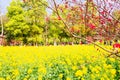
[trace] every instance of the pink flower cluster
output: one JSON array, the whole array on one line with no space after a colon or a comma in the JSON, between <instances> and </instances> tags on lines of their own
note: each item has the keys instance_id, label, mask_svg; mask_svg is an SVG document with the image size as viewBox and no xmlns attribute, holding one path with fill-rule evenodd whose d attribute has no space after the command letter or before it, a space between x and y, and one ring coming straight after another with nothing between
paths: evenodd
<instances>
[{"instance_id":1,"label":"pink flower cluster","mask_svg":"<svg viewBox=\"0 0 120 80\"><path fill-rule=\"evenodd\" d=\"M89 29L95 29L97 27L95 25L91 24L87 25L91 28Z\"/></svg>"}]
</instances>

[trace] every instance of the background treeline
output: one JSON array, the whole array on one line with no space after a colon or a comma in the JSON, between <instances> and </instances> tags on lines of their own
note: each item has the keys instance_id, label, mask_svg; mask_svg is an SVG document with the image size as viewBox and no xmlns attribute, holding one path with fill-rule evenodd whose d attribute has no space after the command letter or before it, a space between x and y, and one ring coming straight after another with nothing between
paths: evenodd
<instances>
[{"instance_id":1,"label":"background treeline","mask_svg":"<svg viewBox=\"0 0 120 80\"><path fill-rule=\"evenodd\" d=\"M91 6L95 3L93 1L88 3L89 4L88 7L89 7L88 14L90 16L87 16L88 22L87 27L83 24L84 22L84 17L85 13L83 13L83 11L87 10L83 8L79 8L79 6L75 5L69 6L65 6L69 3L65 3L59 4L59 12L60 14L68 24L70 26L68 30L65 25L62 23L61 18L61 17L56 15L54 11L50 11L48 6L44 6L46 5L50 5L51 4L47 2L49 1L41 0L34 0L28 1L22 0L24 1L17 0L13 0L10 4L10 6L6 9L8 10L7 14L2 16L3 21L4 31L5 40L7 45L46 45L50 44L55 45L59 43L60 44L71 44L75 43L78 44L82 42L82 43L86 43L86 41L81 39L78 39L69 34L69 31L81 36L82 37L86 37L86 38L94 41L98 40L102 40L104 41L108 40L109 41L113 40L118 39L120 38L119 34L120 28L120 23L113 19L109 18L108 19L106 17L105 19L100 21L101 16L98 17L99 14L96 12L98 12L95 6ZM120 18L120 14L119 16L120 10L115 10L113 11L112 12L112 16L119 20ZM104 22L107 20L106 26L98 26L105 23ZM115 35L117 36L114 38L110 36L114 36ZM116 31L117 33L113 35ZM110 24L113 23L114 23L114 25ZM96 9L93 11L91 10ZM52 7L53 9L55 8L53 7ZM0 29L1 31L1 26Z\"/></svg>"}]
</instances>

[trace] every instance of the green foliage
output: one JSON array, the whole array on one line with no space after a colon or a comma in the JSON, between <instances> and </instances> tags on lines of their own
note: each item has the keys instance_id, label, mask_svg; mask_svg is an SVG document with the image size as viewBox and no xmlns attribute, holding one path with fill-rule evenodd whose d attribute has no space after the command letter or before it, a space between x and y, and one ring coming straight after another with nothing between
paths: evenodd
<instances>
[{"instance_id":1,"label":"green foliage","mask_svg":"<svg viewBox=\"0 0 120 80\"><path fill-rule=\"evenodd\" d=\"M26 0L22 2L21 0L13 0L8 8L8 14L7 12L8 21L4 27L5 31L4 35L5 34L7 38L8 43L9 42L13 40L19 40L24 43L27 44L30 42L33 44L40 43L44 43L45 45L48 41L48 43L59 42L69 42L78 41L77 39L70 37L72 36L68 33L70 32L81 37L86 37L90 36L94 38L97 35L101 35L99 36L107 37L104 35L109 35L114 36L114 33L119 32L119 23L117 20L119 20L119 10L113 11L112 16L115 17L116 20L110 18L109 15L103 18L102 13L101 11L97 11L97 5L91 0L86 3L82 4L86 7L84 7L73 2L72 5L68 5L72 3L69 3L69 1L66 1L66 3L60 4L57 7L59 15L56 15L56 12L53 11L51 14L47 14L47 7L44 5L48 5L47 1L45 0ZM67 28L61 20L62 19L63 19L65 23L68 27ZM50 18L47 20L45 20L46 17ZM88 5L88 6L85 5L89 4ZM118 27L113 27L116 26ZM88 11L87 9L88 7Z\"/></svg>"},{"instance_id":2,"label":"green foliage","mask_svg":"<svg viewBox=\"0 0 120 80\"><path fill-rule=\"evenodd\" d=\"M23 8L22 10L21 4L22 3L18 2L13 1L8 8L8 12L7 15L9 19L8 23L7 23L5 28L7 37L9 42L10 41L13 39L15 39L15 37L24 37L22 36L26 34L24 31L28 32L29 30L27 26L26 28L27 24L25 22L24 13Z\"/></svg>"},{"instance_id":3,"label":"green foliage","mask_svg":"<svg viewBox=\"0 0 120 80\"><path fill-rule=\"evenodd\" d=\"M120 20L120 10L116 10L113 12L113 16L118 20Z\"/></svg>"},{"instance_id":4,"label":"green foliage","mask_svg":"<svg viewBox=\"0 0 120 80\"><path fill-rule=\"evenodd\" d=\"M34 42L37 42L33 39L37 36L41 35L41 34L43 31L43 27L45 24L44 17L46 13L45 11L45 7L39 6L41 5L38 1L36 4L30 3L32 2L27 3L23 3L19 1L15 2L17 1L12 1L9 7L8 6L8 11L7 15L9 19L8 23L7 23L5 28L8 42L10 42L12 40L21 40L21 37L24 44L25 43L27 42L29 37L30 37L34 40L32 42L36 43ZM42 15L44 16L39 16Z\"/></svg>"}]
</instances>

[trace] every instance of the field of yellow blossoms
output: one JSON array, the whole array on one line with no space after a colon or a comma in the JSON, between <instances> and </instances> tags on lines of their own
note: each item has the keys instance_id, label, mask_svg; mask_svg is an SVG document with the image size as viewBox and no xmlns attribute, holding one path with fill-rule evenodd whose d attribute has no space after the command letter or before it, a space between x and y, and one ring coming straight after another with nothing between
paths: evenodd
<instances>
[{"instance_id":1,"label":"field of yellow blossoms","mask_svg":"<svg viewBox=\"0 0 120 80\"><path fill-rule=\"evenodd\" d=\"M50 46L32 47L24 47L26 46L19 47L21 46L15 47L0 47L0 80L120 80L120 61L117 60L117 59L109 57L110 58L104 57L108 54L107 53L92 45L76 45L72 46ZM112 47L108 46L104 46L110 49Z\"/></svg>"}]
</instances>

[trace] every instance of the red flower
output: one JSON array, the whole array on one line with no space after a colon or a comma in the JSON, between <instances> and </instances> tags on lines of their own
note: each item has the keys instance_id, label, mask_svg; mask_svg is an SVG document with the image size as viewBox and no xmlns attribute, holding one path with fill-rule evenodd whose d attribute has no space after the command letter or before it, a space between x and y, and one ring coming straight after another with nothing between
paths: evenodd
<instances>
[{"instance_id":1,"label":"red flower","mask_svg":"<svg viewBox=\"0 0 120 80\"><path fill-rule=\"evenodd\" d=\"M49 21L49 17L47 17L45 19L47 23Z\"/></svg>"},{"instance_id":2,"label":"red flower","mask_svg":"<svg viewBox=\"0 0 120 80\"><path fill-rule=\"evenodd\" d=\"M24 4L26 1L27 0L23 0Z\"/></svg>"},{"instance_id":3,"label":"red flower","mask_svg":"<svg viewBox=\"0 0 120 80\"><path fill-rule=\"evenodd\" d=\"M100 43L102 43L102 40L99 40Z\"/></svg>"},{"instance_id":4,"label":"red flower","mask_svg":"<svg viewBox=\"0 0 120 80\"><path fill-rule=\"evenodd\" d=\"M114 44L113 43L113 48L120 48L120 44L118 43Z\"/></svg>"},{"instance_id":5,"label":"red flower","mask_svg":"<svg viewBox=\"0 0 120 80\"><path fill-rule=\"evenodd\" d=\"M68 1L66 1L65 4L68 4Z\"/></svg>"},{"instance_id":6,"label":"red flower","mask_svg":"<svg viewBox=\"0 0 120 80\"><path fill-rule=\"evenodd\" d=\"M84 20L84 16L80 14L81 19Z\"/></svg>"},{"instance_id":7,"label":"red flower","mask_svg":"<svg viewBox=\"0 0 120 80\"><path fill-rule=\"evenodd\" d=\"M110 22L111 22L111 19L108 18L107 20Z\"/></svg>"},{"instance_id":8,"label":"red flower","mask_svg":"<svg viewBox=\"0 0 120 80\"><path fill-rule=\"evenodd\" d=\"M76 2L76 0L71 0L74 2Z\"/></svg>"},{"instance_id":9,"label":"red flower","mask_svg":"<svg viewBox=\"0 0 120 80\"><path fill-rule=\"evenodd\" d=\"M80 33L80 30L77 30L77 33Z\"/></svg>"},{"instance_id":10,"label":"red flower","mask_svg":"<svg viewBox=\"0 0 120 80\"><path fill-rule=\"evenodd\" d=\"M68 5L66 3L65 8L68 8Z\"/></svg>"},{"instance_id":11,"label":"red flower","mask_svg":"<svg viewBox=\"0 0 120 80\"><path fill-rule=\"evenodd\" d=\"M68 13L67 18L70 18L71 16L71 14L69 14Z\"/></svg>"},{"instance_id":12,"label":"red flower","mask_svg":"<svg viewBox=\"0 0 120 80\"><path fill-rule=\"evenodd\" d=\"M80 11L83 11L82 8L79 8Z\"/></svg>"},{"instance_id":13,"label":"red flower","mask_svg":"<svg viewBox=\"0 0 120 80\"><path fill-rule=\"evenodd\" d=\"M100 12L101 15L103 15L107 12L105 11Z\"/></svg>"},{"instance_id":14,"label":"red flower","mask_svg":"<svg viewBox=\"0 0 120 80\"><path fill-rule=\"evenodd\" d=\"M74 28L72 26L70 29L71 32L74 32Z\"/></svg>"},{"instance_id":15,"label":"red flower","mask_svg":"<svg viewBox=\"0 0 120 80\"><path fill-rule=\"evenodd\" d=\"M100 21L101 24L105 24L105 21L103 20Z\"/></svg>"},{"instance_id":16,"label":"red flower","mask_svg":"<svg viewBox=\"0 0 120 80\"><path fill-rule=\"evenodd\" d=\"M89 29L95 29L97 27L95 25L91 24L87 25L91 28Z\"/></svg>"},{"instance_id":17,"label":"red flower","mask_svg":"<svg viewBox=\"0 0 120 80\"><path fill-rule=\"evenodd\" d=\"M61 18L62 17L58 16L58 20L61 20Z\"/></svg>"},{"instance_id":18,"label":"red flower","mask_svg":"<svg viewBox=\"0 0 120 80\"><path fill-rule=\"evenodd\" d=\"M97 16L100 18L98 19L103 19L103 17L101 16Z\"/></svg>"}]
</instances>

